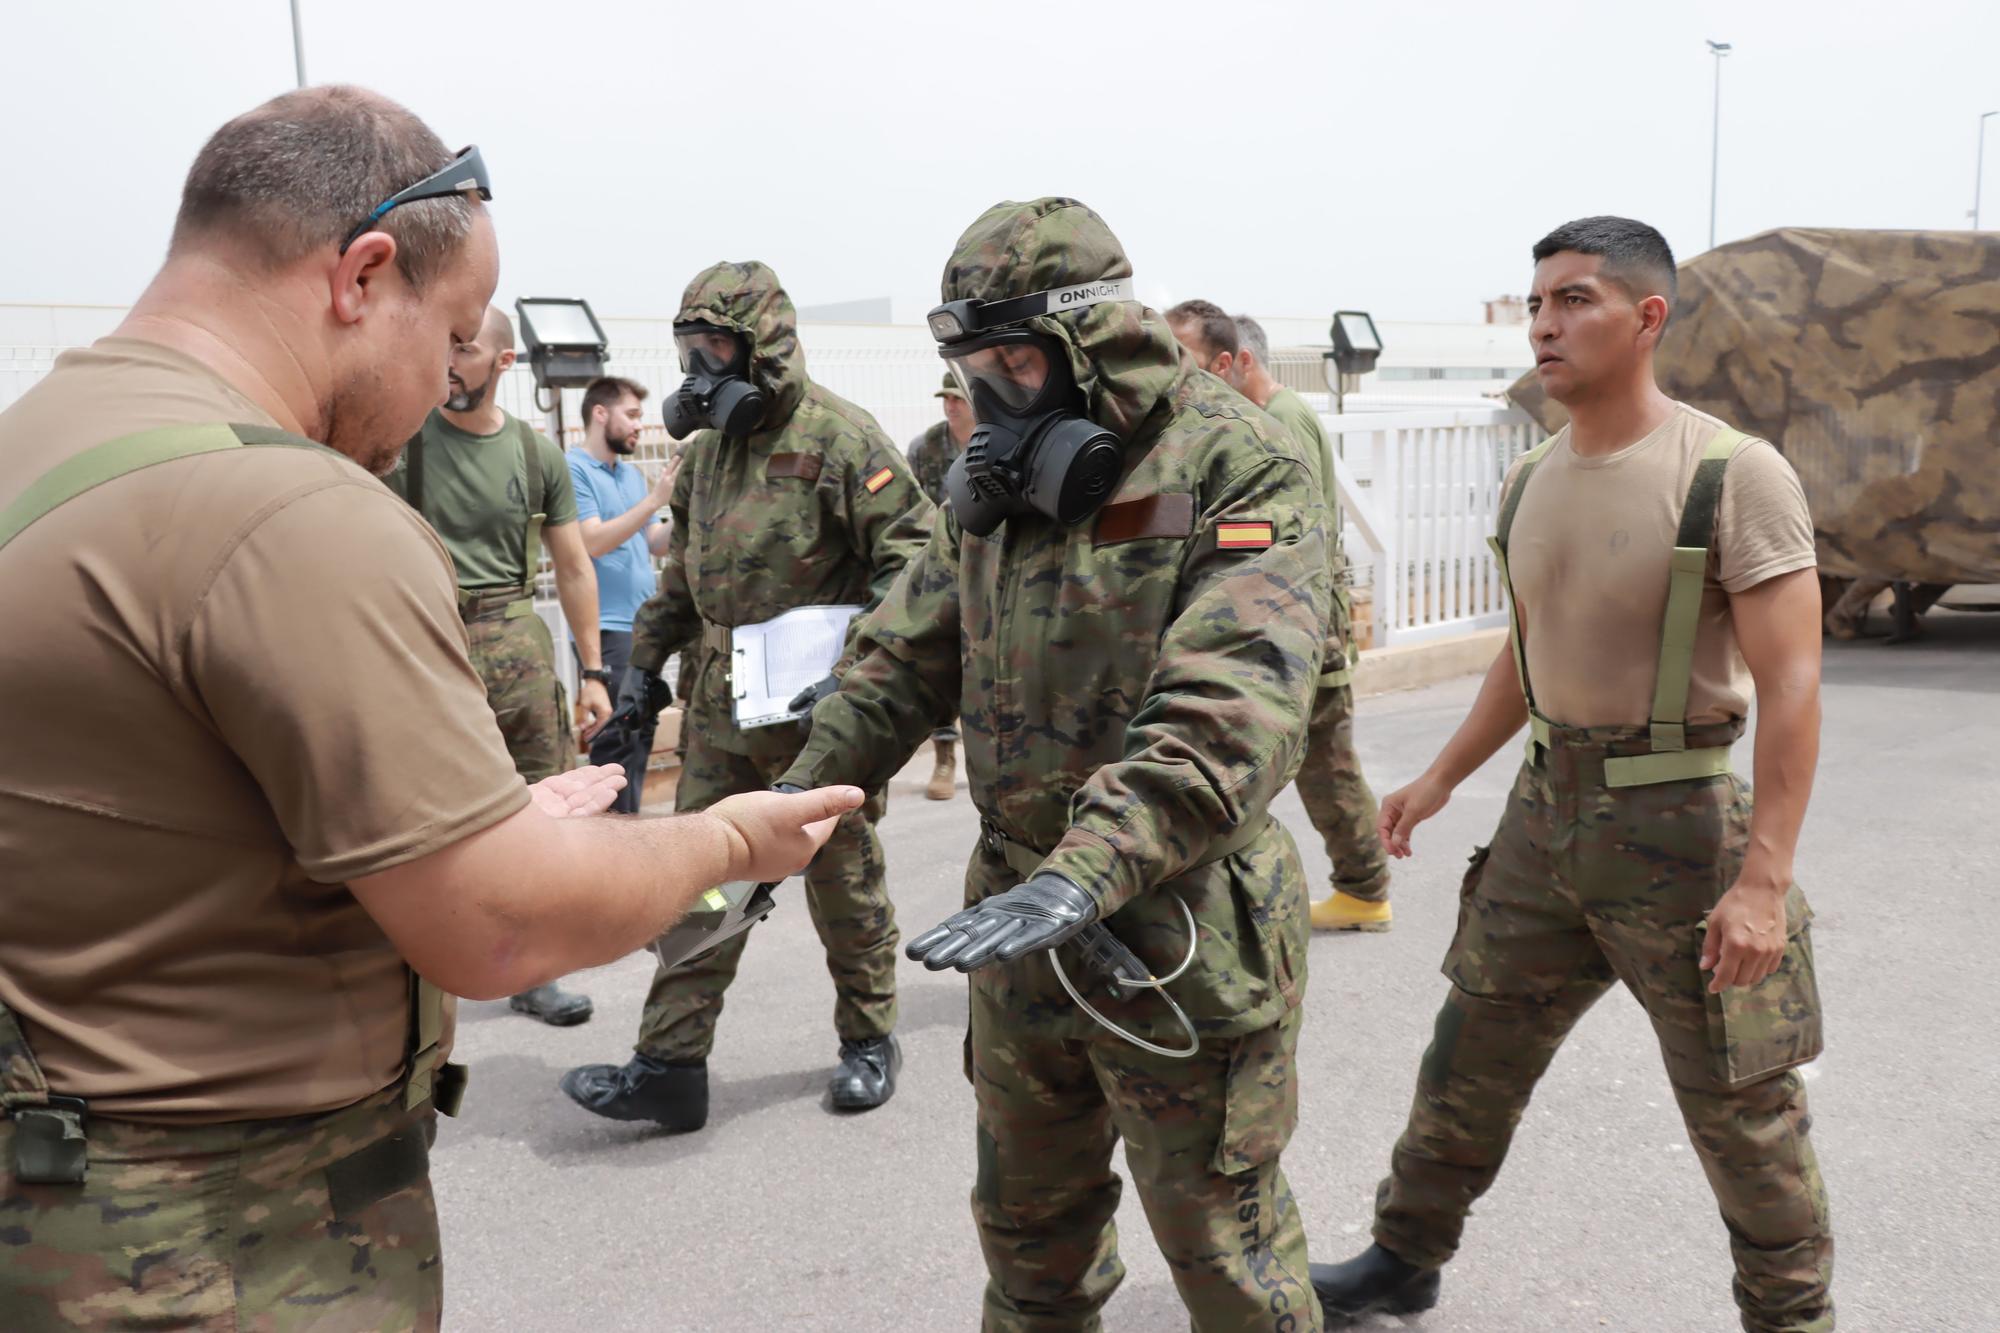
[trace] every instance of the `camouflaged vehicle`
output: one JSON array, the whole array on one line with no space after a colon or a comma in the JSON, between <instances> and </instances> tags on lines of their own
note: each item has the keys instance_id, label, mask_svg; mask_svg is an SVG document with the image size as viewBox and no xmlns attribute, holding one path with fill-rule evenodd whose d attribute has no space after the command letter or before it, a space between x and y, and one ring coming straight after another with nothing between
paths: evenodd
<instances>
[{"instance_id":1,"label":"camouflaged vehicle","mask_svg":"<svg viewBox=\"0 0 2000 1333\"><path fill-rule=\"evenodd\" d=\"M2000 234L1783 228L1719 247L1679 267L1679 303L1656 359L1659 383L1668 394L1774 443L1796 468L1812 511L1824 575L1923 584L2000 584ZM1551 432L1563 423L1562 408L1547 399L1531 371L1509 390L1510 398Z\"/></svg>"}]
</instances>

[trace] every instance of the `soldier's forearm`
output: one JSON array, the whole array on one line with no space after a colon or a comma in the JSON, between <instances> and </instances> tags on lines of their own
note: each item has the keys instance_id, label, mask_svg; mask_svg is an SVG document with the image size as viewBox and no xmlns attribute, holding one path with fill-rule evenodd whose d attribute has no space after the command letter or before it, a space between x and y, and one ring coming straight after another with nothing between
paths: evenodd
<instances>
[{"instance_id":1,"label":"soldier's forearm","mask_svg":"<svg viewBox=\"0 0 2000 1333\"><path fill-rule=\"evenodd\" d=\"M1796 850L1816 771L1821 719L1820 693L1816 677L1793 688L1759 692L1753 763L1755 794L1748 851L1740 879L1783 893L1793 883Z\"/></svg>"},{"instance_id":2,"label":"soldier's forearm","mask_svg":"<svg viewBox=\"0 0 2000 1333\"><path fill-rule=\"evenodd\" d=\"M587 568L581 572L557 572L558 599L575 642L579 659L585 669L597 670L602 668L598 590L594 573Z\"/></svg>"},{"instance_id":3,"label":"soldier's forearm","mask_svg":"<svg viewBox=\"0 0 2000 1333\"><path fill-rule=\"evenodd\" d=\"M1486 675L1470 713L1433 762L1428 772L1448 788L1454 788L1495 754L1527 723L1527 708L1510 646L1503 646Z\"/></svg>"}]
</instances>

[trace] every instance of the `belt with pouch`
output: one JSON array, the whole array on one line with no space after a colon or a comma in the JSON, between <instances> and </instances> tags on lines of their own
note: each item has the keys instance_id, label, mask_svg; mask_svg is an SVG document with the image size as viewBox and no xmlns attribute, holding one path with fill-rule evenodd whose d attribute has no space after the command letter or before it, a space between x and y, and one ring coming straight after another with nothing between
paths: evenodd
<instances>
[{"instance_id":1,"label":"belt with pouch","mask_svg":"<svg viewBox=\"0 0 2000 1333\"><path fill-rule=\"evenodd\" d=\"M458 608L462 620L468 624L517 619L534 614L533 596L525 594L522 587L509 587L474 590L459 589L457 596Z\"/></svg>"}]
</instances>

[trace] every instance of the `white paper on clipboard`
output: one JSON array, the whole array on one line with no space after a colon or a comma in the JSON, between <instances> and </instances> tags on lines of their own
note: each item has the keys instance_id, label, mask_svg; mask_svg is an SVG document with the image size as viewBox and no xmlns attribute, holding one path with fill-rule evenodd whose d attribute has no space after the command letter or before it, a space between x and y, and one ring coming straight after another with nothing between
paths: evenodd
<instances>
[{"instance_id":1,"label":"white paper on clipboard","mask_svg":"<svg viewBox=\"0 0 2000 1333\"><path fill-rule=\"evenodd\" d=\"M736 726L745 730L797 720L806 714L790 710L790 702L800 691L826 677L842 653L850 621L862 608L854 604L800 607L762 623L732 629L732 686Z\"/></svg>"}]
</instances>

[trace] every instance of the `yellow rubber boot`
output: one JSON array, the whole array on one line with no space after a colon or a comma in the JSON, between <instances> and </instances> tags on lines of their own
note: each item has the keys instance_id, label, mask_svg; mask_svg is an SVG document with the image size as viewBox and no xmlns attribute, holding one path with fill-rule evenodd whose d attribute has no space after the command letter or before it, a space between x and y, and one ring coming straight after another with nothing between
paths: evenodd
<instances>
[{"instance_id":1,"label":"yellow rubber boot","mask_svg":"<svg viewBox=\"0 0 2000 1333\"><path fill-rule=\"evenodd\" d=\"M1313 929L1327 931L1355 931L1377 933L1389 931L1392 927L1393 913L1389 901L1374 902L1362 900L1336 890L1328 898L1311 903L1310 918Z\"/></svg>"}]
</instances>

